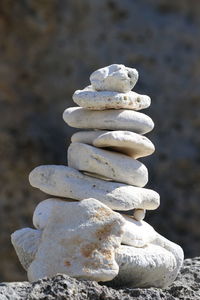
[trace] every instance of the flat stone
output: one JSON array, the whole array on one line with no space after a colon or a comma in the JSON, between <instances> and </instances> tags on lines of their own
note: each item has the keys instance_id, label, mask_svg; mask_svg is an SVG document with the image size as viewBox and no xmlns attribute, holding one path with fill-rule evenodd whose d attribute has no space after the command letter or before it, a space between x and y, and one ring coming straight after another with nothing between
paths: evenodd
<instances>
[{"instance_id":1,"label":"flat stone","mask_svg":"<svg viewBox=\"0 0 200 300\"><path fill-rule=\"evenodd\" d=\"M111 110L97 111L93 111L78 107L72 107L65 110L63 114L63 119L69 126L77 128L88 129L96 129L119 130L126 130L135 132L140 134L144 134L151 131L154 126L152 119L148 116L142 113L131 110Z\"/></svg>"},{"instance_id":2,"label":"flat stone","mask_svg":"<svg viewBox=\"0 0 200 300\"><path fill-rule=\"evenodd\" d=\"M150 106L151 102L150 96L142 95L132 91L126 93L122 93L110 91L96 91L92 86L88 86L82 90L77 90L73 95L73 101L81 107L92 110L96 110L117 109L126 109L139 110L144 109Z\"/></svg>"},{"instance_id":3,"label":"flat stone","mask_svg":"<svg viewBox=\"0 0 200 300\"><path fill-rule=\"evenodd\" d=\"M90 81L95 90L113 91L122 92L127 92L131 90L135 85L138 79L138 73L136 69L125 67L124 65L118 64L114 64L107 66L97 70L91 74L90 79Z\"/></svg>"},{"instance_id":4,"label":"flat stone","mask_svg":"<svg viewBox=\"0 0 200 300\"><path fill-rule=\"evenodd\" d=\"M176 278L180 268L182 265L184 256L181 247L171 242L166 239L164 243L162 242L162 238L159 234L158 237L157 244L151 243L146 246L142 248L137 248L137 247L121 245L120 248L116 249L116 259L119 266L119 273L117 277L111 282L112 286L116 286L134 288L138 287L143 288L151 287L164 288L171 284Z\"/></svg>"},{"instance_id":5,"label":"flat stone","mask_svg":"<svg viewBox=\"0 0 200 300\"><path fill-rule=\"evenodd\" d=\"M69 198L80 200L86 199L91 197L100 201L112 209L124 211L137 208L150 209L150 210L158 208L160 201L160 197L158 193L149 189L136 187L116 182L110 182L85 175L75 169L60 165L43 165L37 167L30 173L29 178L30 184L34 187L38 188L42 191L53 196Z\"/></svg>"},{"instance_id":6,"label":"flat stone","mask_svg":"<svg viewBox=\"0 0 200 300\"><path fill-rule=\"evenodd\" d=\"M72 135L71 140L73 142L78 142L83 143L90 144L96 147L104 148L108 148L125 154L134 158L138 158L147 156L151 154L156 150L152 142L146 137L136 133L128 131L102 131L84 131L78 132Z\"/></svg>"},{"instance_id":7,"label":"flat stone","mask_svg":"<svg viewBox=\"0 0 200 300\"><path fill-rule=\"evenodd\" d=\"M123 214L122 216L124 217L125 221L124 232L122 240L122 243L126 245L133 246L138 248L144 247L153 242L157 238L157 234L153 227L144 221L137 221L131 217Z\"/></svg>"},{"instance_id":8,"label":"flat stone","mask_svg":"<svg viewBox=\"0 0 200 300\"><path fill-rule=\"evenodd\" d=\"M14 232L11 236L11 241L14 247L20 262L25 270L27 270L29 266L34 259L36 253L41 239L41 231L30 228L24 228Z\"/></svg>"},{"instance_id":9,"label":"flat stone","mask_svg":"<svg viewBox=\"0 0 200 300\"><path fill-rule=\"evenodd\" d=\"M118 273L119 269L115 259L115 251L120 245L123 233L124 220L119 213L114 212L106 206L95 199L90 198L79 202L71 202L55 199L48 199L39 204L40 206L41 215L38 214L37 217L43 218L43 214L47 208L49 203L50 207L50 211L47 219L45 215L46 223L42 235L41 241L34 259L28 269L28 277L30 281L35 281L47 276L52 277L58 273L62 273L77 278L81 278L98 281L108 281L113 279ZM44 207L42 208L44 202Z\"/></svg>"},{"instance_id":10,"label":"flat stone","mask_svg":"<svg viewBox=\"0 0 200 300\"><path fill-rule=\"evenodd\" d=\"M145 186L148 181L148 172L146 167L140 162L123 154L109 151L97 148L86 144L80 143L71 143L68 149L68 166L77 169L81 171L85 171L105 176L114 180L120 182L141 187Z\"/></svg>"}]
</instances>

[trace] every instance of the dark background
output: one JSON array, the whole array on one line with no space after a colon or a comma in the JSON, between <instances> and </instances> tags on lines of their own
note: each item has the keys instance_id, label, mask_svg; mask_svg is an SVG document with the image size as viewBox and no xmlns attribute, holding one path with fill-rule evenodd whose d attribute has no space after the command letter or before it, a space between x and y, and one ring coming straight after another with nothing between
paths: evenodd
<instances>
[{"instance_id":1,"label":"dark background","mask_svg":"<svg viewBox=\"0 0 200 300\"><path fill-rule=\"evenodd\" d=\"M152 106L144 112L151 116L155 123L155 130L147 136L157 145L155 154L143 160L149 169L149 182L147 186L159 192L161 196L161 204L159 210L148 213L146 220L150 222L159 232L182 246L187 257L199 256L200 252L200 150L200 83L200 0L50 0L22 0L18 1L0 0L0 158L0 281L25 280L26 275L19 263L10 242L10 233L22 227L32 226L32 214L37 203L47 198L44 194L30 187L28 181L28 173L36 166L42 164L66 164L66 153L72 130L62 122L62 113L65 108L72 105L71 96L74 91L88 85L90 73L100 67L114 63L121 63L138 69L140 77L134 91L150 95L152 99Z\"/></svg>"}]
</instances>

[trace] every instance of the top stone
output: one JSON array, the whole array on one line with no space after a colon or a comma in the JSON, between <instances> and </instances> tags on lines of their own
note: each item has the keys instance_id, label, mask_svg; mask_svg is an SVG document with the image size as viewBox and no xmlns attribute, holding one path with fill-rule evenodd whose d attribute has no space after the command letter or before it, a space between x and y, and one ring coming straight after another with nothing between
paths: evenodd
<instances>
[{"instance_id":1,"label":"top stone","mask_svg":"<svg viewBox=\"0 0 200 300\"><path fill-rule=\"evenodd\" d=\"M133 87L134 87L138 79L138 73L136 69L125 67L124 65L118 64L113 64L100 69L99 69L92 73L90 77L90 81L94 89L98 91L108 91L123 92L127 92L131 91Z\"/></svg>"}]
</instances>

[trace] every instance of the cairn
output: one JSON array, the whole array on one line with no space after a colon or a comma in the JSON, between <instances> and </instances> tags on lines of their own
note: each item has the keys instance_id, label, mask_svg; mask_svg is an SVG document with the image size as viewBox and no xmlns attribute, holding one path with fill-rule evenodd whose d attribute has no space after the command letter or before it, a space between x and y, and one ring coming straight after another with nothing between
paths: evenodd
<instances>
[{"instance_id":1,"label":"cairn","mask_svg":"<svg viewBox=\"0 0 200 300\"><path fill-rule=\"evenodd\" d=\"M76 128L85 129L74 134L71 139L71 143L68 149L68 166L58 165L49 165L36 167L29 175L29 184L54 197L38 203L33 216L33 224L36 229L26 228L18 230L12 234L11 239L22 266L27 270L29 280L34 281L46 276L51 277L58 273L63 273L73 277L99 281L111 281L112 286L129 287L166 287L175 279L183 261L183 252L180 246L176 245L159 234L144 220L146 210L153 210L159 207L160 199L159 194L152 190L144 188L148 181L148 169L137 159L152 154L155 148L152 142L143 135L153 130L154 124L150 117L138 111L149 107L151 103L150 97L132 91L138 79L138 72L134 69L120 65L114 64L95 71L90 77L91 85L82 90L77 90L73 96L73 100L79 107L68 108L64 111L63 118L68 125ZM126 211L132 211L132 215L126 215Z\"/></svg>"}]
</instances>

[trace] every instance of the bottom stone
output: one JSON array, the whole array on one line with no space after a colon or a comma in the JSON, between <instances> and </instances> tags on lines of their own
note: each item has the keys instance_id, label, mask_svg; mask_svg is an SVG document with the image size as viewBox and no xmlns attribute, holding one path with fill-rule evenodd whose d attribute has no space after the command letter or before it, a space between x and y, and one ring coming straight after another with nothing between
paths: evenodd
<instances>
[{"instance_id":1,"label":"bottom stone","mask_svg":"<svg viewBox=\"0 0 200 300\"><path fill-rule=\"evenodd\" d=\"M119 273L112 282L112 286L119 287L129 287L134 288L138 287L142 288L151 287L158 287L163 288L169 286L175 279L182 264L183 260L183 252L181 248L177 245L166 240L169 247L171 243L171 251L166 249L160 245L150 244L143 248L137 248L135 247L122 245L119 249L117 249L115 254L116 260L119 266Z\"/></svg>"},{"instance_id":2,"label":"bottom stone","mask_svg":"<svg viewBox=\"0 0 200 300\"><path fill-rule=\"evenodd\" d=\"M28 273L28 277L30 281L35 281L46 276L51 277L59 273L63 273L73 277L98 281L109 281L113 280L112 284L120 287L124 286L129 287L147 287L151 286L160 287L164 287L172 283L176 277L183 261L183 252L181 248L158 234L150 225L143 221L137 221L130 217L121 215L113 211L99 201L91 198L80 201L72 201L68 199L64 200L53 198L42 202L36 207L33 218L33 222L37 230L28 228L19 230L12 234L12 242L22 264Z\"/></svg>"}]
</instances>

